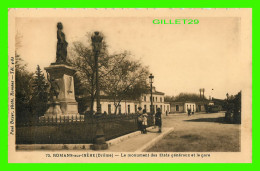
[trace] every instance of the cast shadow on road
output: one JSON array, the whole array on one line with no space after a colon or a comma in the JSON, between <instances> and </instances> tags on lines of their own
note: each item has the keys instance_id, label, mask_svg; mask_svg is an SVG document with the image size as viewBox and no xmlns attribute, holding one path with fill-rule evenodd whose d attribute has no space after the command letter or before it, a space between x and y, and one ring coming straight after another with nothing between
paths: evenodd
<instances>
[{"instance_id":1,"label":"cast shadow on road","mask_svg":"<svg viewBox=\"0 0 260 171\"><path fill-rule=\"evenodd\" d=\"M158 128L156 127L157 128L152 127L154 128L147 130L147 132L152 133L158 133Z\"/></svg>"},{"instance_id":2,"label":"cast shadow on road","mask_svg":"<svg viewBox=\"0 0 260 171\"><path fill-rule=\"evenodd\" d=\"M219 117L217 118L200 118L196 119L184 120L186 122L212 122L226 124L232 124L225 121L225 117Z\"/></svg>"}]
</instances>

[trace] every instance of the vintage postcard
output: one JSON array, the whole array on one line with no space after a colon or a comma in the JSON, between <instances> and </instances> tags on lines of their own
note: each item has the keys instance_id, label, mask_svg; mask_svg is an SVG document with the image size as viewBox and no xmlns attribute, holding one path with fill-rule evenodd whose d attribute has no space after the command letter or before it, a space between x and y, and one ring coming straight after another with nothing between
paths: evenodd
<instances>
[{"instance_id":1,"label":"vintage postcard","mask_svg":"<svg viewBox=\"0 0 260 171\"><path fill-rule=\"evenodd\" d=\"M99 9L9 9L8 47L9 109L8 132L8 157L10 163L252 163L252 9L103 9Z\"/></svg>"}]
</instances>

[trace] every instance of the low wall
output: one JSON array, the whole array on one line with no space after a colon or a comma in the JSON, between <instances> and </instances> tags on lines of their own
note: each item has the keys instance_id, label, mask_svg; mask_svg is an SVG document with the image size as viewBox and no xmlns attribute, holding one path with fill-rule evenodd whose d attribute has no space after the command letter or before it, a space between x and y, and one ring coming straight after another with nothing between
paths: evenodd
<instances>
[{"instance_id":1,"label":"low wall","mask_svg":"<svg viewBox=\"0 0 260 171\"><path fill-rule=\"evenodd\" d=\"M138 130L139 128L138 126L137 115L111 115L107 116L103 116L98 118L94 117L86 117L84 121L62 120L65 122L60 122L57 120L50 119L46 122L29 123L18 125L16 127L16 144L84 144L93 143L95 136L97 128L97 124L100 123L100 125L103 129L105 136L106 140L114 139L118 137ZM152 125L152 116L148 116L148 126Z\"/></svg>"}]
</instances>

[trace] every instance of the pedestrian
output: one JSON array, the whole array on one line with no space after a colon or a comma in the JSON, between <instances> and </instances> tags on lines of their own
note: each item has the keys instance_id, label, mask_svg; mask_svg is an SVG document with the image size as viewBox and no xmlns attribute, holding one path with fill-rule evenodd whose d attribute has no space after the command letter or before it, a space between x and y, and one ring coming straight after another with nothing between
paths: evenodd
<instances>
[{"instance_id":1,"label":"pedestrian","mask_svg":"<svg viewBox=\"0 0 260 171\"><path fill-rule=\"evenodd\" d=\"M160 108L157 108L157 111L155 115L155 125L158 126L158 130L159 128L158 132L161 133L161 128L162 124L161 113Z\"/></svg>"},{"instance_id":2,"label":"pedestrian","mask_svg":"<svg viewBox=\"0 0 260 171\"><path fill-rule=\"evenodd\" d=\"M155 115L152 111L151 113L152 119L152 123L154 130L156 128L155 119Z\"/></svg>"},{"instance_id":3,"label":"pedestrian","mask_svg":"<svg viewBox=\"0 0 260 171\"><path fill-rule=\"evenodd\" d=\"M147 116L148 116L145 109L143 110L142 119L143 119L142 122L142 133L146 134L147 132L146 128L147 126Z\"/></svg>"},{"instance_id":4,"label":"pedestrian","mask_svg":"<svg viewBox=\"0 0 260 171\"><path fill-rule=\"evenodd\" d=\"M191 110L189 108L188 110L188 116L192 115L191 114Z\"/></svg>"},{"instance_id":5,"label":"pedestrian","mask_svg":"<svg viewBox=\"0 0 260 171\"><path fill-rule=\"evenodd\" d=\"M143 122L142 110L141 112L142 108L140 107L139 106L137 114L138 116L137 120L138 128L142 133L143 128L142 130L142 120Z\"/></svg>"}]
</instances>

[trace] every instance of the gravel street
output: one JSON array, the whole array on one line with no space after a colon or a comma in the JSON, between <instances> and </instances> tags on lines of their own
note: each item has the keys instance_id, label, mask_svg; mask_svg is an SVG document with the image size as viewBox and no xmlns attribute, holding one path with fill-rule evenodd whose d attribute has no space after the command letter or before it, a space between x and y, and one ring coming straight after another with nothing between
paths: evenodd
<instances>
[{"instance_id":1,"label":"gravel street","mask_svg":"<svg viewBox=\"0 0 260 171\"><path fill-rule=\"evenodd\" d=\"M166 136L155 145L148 150L150 152L213 152L236 152L240 151L240 124L229 124L224 122L224 113L218 112L220 113L209 113L211 114L199 113L200 114L195 113L194 115L188 117L187 114L172 114L163 117L163 127L174 127L174 131Z\"/></svg>"}]
</instances>

